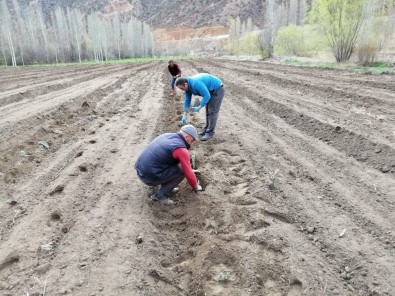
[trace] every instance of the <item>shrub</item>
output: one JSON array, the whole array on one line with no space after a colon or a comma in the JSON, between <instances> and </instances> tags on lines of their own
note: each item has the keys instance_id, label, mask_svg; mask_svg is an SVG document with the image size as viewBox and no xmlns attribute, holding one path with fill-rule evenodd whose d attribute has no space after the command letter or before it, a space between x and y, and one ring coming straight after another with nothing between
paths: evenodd
<instances>
[{"instance_id":1,"label":"shrub","mask_svg":"<svg viewBox=\"0 0 395 296\"><path fill-rule=\"evenodd\" d=\"M274 50L273 45L273 36L270 30L261 30L263 31L259 31L256 40L256 45L258 49L258 51L260 55L263 60L271 58L273 55Z\"/></svg>"},{"instance_id":2,"label":"shrub","mask_svg":"<svg viewBox=\"0 0 395 296\"><path fill-rule=\"evenodd\" d=\"M371 66L373 63L376 57L376 55L379 50L379 48L377 44L373 42L369 42L361 45L357 48L358 64L362 66Z\"/></svg>"},{"instance_id":3,"label":"shrub","mask_svg":"<svg viewBox=\"0 0 395 296\"><path fill-rule=\"evenodd\" d=\"M248 32L250 33L246 33L241 39L241 52L244 54L250 54L254 55L259 54L259 51L256 45L258 36L257 32Z\"/></svg>"},{"instance_id":4,"label":"shrub","mask_svg":"<svg viewBox=\"0 0 395 296\"><path fill-rule=\"evenodd\" d=\"M363 21L366 16L366 0L352 0L348 1L340 0L315 0L308 17L310 22L318 24L323 30L328 39L332 52L335 57L337 62L348 61L355 49L358 37Z\"/></svg>"},{"instance_id":5,"label":"shrub","mask_svg":"<svg viewBox=\"0 0 395 296\"><path fill-rule=\"evenodd\" d=\"M325 37L318 27L309 25L299 26L291 25L280 29L277 33L276 39L275 50L276 55L285 55L304 56L308 57L313 55L322 50L330 47Z\"/></svg>"},{"instance_id":6,"label":"shrub","mask_svg":"<svg viewBox=\"0 0 395 296\"><path fill-rule=\"evenodd\" d=\"M301 56L304 51L305 53L304 42L304 35L303 28L292 24L286 27L279 29L277 33L275 45L275 50L276 54L282 55L283 54L288 55Z\"/></svg>"},{"instance_id":7,"label":"shrub","mask_svg":"<svg viewBox=\"0 0 395 296\"><path fill-rule=\"evenodd\" d=\"M394 29L390 19L388 16L380 16L378 17L371 17L365 21L362 33L360 37L359 44L357 48L358 64L364 66L371 66L376 58L378 52L385 48L390 42Z\"/></svg>"}]
</instances>

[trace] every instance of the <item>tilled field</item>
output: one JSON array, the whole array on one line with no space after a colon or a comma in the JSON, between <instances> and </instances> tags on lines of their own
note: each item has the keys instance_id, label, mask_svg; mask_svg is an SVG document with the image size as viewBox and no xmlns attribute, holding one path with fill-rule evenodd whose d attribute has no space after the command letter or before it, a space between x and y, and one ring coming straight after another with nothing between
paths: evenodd
<instances>
[{"instance_id":1,"label":"tilled field","mask_svg":"<svg viewBox=\"0 0 395 296\"><path fill-rule=\"evenodd\" d=\"M185 77L204 71L216 75L223 81L226 91L215 136L210 142L200 142L192 147L205 191L194 194L184 180L174 198L176 206L165 206L147 201L151 190L137 179L133 165L138 154L158 133L178 131L183 98L169 96L169 78L165 62L95 66L0 69L0 295L188 295L192 296L217 295L395 295L395 77L388 75L364 75L340 71L284 66L260 62L217 60L193 60L179 63ZM191 117L190 122L201 129L205 118L203 110Z\"/></svg>"}]
</instances>

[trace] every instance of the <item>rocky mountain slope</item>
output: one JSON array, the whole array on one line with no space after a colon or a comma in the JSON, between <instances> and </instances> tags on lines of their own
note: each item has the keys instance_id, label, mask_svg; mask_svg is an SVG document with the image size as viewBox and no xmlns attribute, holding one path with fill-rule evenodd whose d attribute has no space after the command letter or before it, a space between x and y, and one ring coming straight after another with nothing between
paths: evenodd
<instances>
[{"instance_id":1,"label":"rocky mountain slope","mask_svg":"<svg viewBox=\"0 0 395 296\"><path fill-rule=\"evenodd\" d=\"M227 25L229 17L239 16L243 21L250 17L255 25L260 26L263 24L265 4L266 1L258 0L232 0L228 1L222 0L217 1L203 0L197 0L189 2L178 0L165 1L149 0L87 0L83 1L75 0L21 0L20 3L25 5L40 2L46 12L59 5L71 8L78 8L87 13L94 11L99 11L105 14L110 14L119 13L128 16L133 16L142 21L145 21L155 29L181 26L185 26L194 28L203 26L218 25Z\"/></svg>"}]
</instances>

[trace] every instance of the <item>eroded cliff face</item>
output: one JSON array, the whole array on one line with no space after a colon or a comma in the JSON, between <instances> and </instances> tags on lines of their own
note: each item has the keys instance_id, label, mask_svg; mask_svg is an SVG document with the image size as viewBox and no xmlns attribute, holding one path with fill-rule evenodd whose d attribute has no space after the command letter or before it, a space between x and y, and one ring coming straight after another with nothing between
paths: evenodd
<instances>
[{"instance_id":1,"label":"eroded cliff face","mask_svg":"<svg viewBox=\"0 0 395 296\"><path fill-rule=\"evenodd\" d=\"M154 30L155 51L159 53L172 54L198 54L203 51L207 54L217 54L225 48L225 44L228 36L228 27L221 25L211 25L194 28L188 27L184 25L184 26L169 28L162 28Z\"/></svg>"},{"instance_id":2,"label":"eroded cliff face","mask_svg":"<svg viewBox=\"0 0 395 296\"><path fill-rule=\"evenodd\" d=\"M220 25L203 26L198 28L191 28L184 25L179 27L167 28L161 28L154 30L154 34L155 40L160 41L170 40L175 41L180 40L187 39L191 37L194 38L211 37L223 35L228 35L228 29L226 26Z\"/></svg>"},{"instance_id":3,"label":"eroded cliff face","mask_svg":"<svg viewBox=\"0 0 395 296\"><path fill-rule=\"evenodd\" d=\"M194 1L194 3L186 3L178 0L168 1L166 3L150 0L146 1L134 0L130 1L126 0L110 1L103 7L102 11L103 15L108 16L119 14L125 17L132 16L149 24L153 30L156 51L171 54L199 52L204 48L206 52L216 53L223 46L228 34L228 27L229 17L239 16L242 20L250 18L258 24L262 19L258 16L263 13L264 6L263 1L251 0L221 1Z\"/></svg>"}]
</instances>

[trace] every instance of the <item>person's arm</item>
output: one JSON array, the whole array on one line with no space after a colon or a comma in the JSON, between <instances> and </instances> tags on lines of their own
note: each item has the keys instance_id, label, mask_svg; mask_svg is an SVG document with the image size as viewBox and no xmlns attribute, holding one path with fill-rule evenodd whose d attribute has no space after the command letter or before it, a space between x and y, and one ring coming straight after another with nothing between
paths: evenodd
<instances>
[{"instance_id":1,"label":"person's arm","mask_svg":"<svg viewBox=\"0 0 395 296\"><path fill-rule=\"evenodd\" d=\"M185 92L184 93L184 103L183 107L184 111L184 115L188 114L188 112L190 108L192 95L191 92L187 91Z\"/></svg>"},{"instance_id":2,"label":"person's arm","mask_svg":"<svg viewBox=\"0 0 395 296\"><path fill-rule=\"evenodd\" d=\"M183 107L184 111L181 121L181 125L183 125L187 124L188 115L189 115L191 100L192 94L189 92L184 92L184 103Z\"/></svg>"},{"instance_id":3,"label":"person's arm","mask_svg":"<svg viewBox=\"0 0 395 296\"><path fill-rule=\"evenodd\" d=\"M196 190L198 186L198 184L196 176L191 167L190 163L190 159L188 150L185 148L178 148L174 150L172 154L173 158L178 159L182 168L184 175L192 189Z\"/></svg>"}]
</instances>

